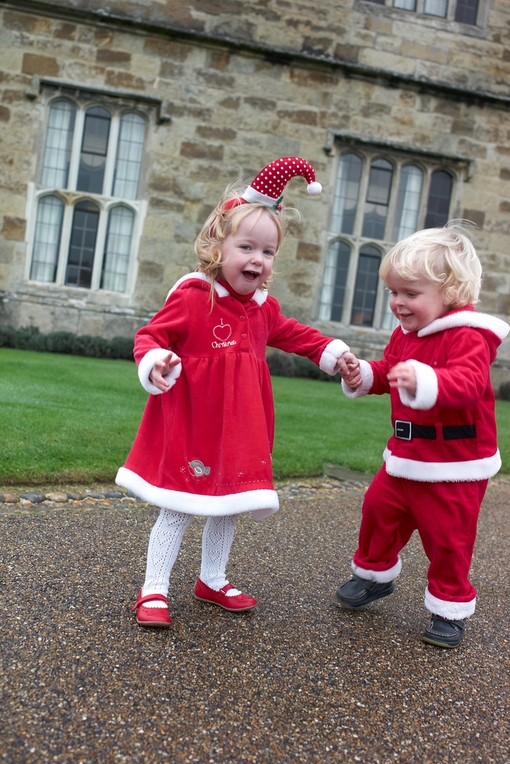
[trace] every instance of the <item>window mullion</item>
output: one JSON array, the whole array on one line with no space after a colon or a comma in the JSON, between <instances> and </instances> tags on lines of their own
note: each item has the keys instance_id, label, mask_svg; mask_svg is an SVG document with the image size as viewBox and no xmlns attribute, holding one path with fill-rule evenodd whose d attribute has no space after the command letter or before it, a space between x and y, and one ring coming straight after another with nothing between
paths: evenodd
<instances>
[{"instance_id":1,"label":"window mullion","mask_svg":"<svg viewBox=\"0 0 510 764\"><path fill-rule=\"evenodd\" d=\"M140 239L147 206L147 201L140 203L136 203L132 205L134 213L134 221L131 240L130 255L126 286L126 292L130 294L134 291L137 273L137 259L135 255L138 248L138 244Z\"/></svg>"},{"instance_id":2,"label":"window mullion","mask_svg":"<svg viewBox=\"0 0 510 764\"><path fill-rule=\"evenodd\" d=\"M395 163L390 194L390 202L388 206L388 210L385 233L385 241L392 241L392 234L394 223L394 219L398 198L398 192L400 181L402 167L400 163Z\"/></svg>"},{"instance_id":3,"label":"window mullion","mask_svg":"<svg viewBox=\"0 0 510 764\"><path fill-rule=\"evenodd\" d=\"M353 234L358 243L360 238L362 229L365 211L366 199L369 182L372 157L370 156L365 156L363 165L359 191L358 204Z\"/></svg>"},{"instance_id":4,"label":"window mullion","mask_svg":"<svg viewBox=\"0 0 510 764\"><path fill-rule=\"evenodd\" d=\"M357 210L352 238L350 240L352 244L351 256L347 275L342 320L345 325L350 324L356 279L359 261L359 251L361 247L360 239L365 211L365 207L369 181L372 155L365 155L363 158L363 164L359 190Z\"/></svg>"},{"instance_id":5,"label":"window mullion","mask_svg":"<svg viewBox=\"0 0 510 764\"><path fill-rule=\"evenodd\" d=\"M62 286L64 283L69 251L70 240L74 210L73 206L66 204L63 217L60 247L58 258L58 263L55 282L55 285Z\"/></svg>"},{"instance_id":6,"label":"window mullion","mask_svg":"<svg viewBox=\"0 0 510 764\"><path fill-rule=\"evenodd\" d=\"M29 182L28 185L27 200L25 216L27 221L27 240L29 243L25 265L24 279L28 281L30 277L30 273L32 265L32 260L34 252L35 242L35 231L36 213L38 202L38 197L36 191L35 183Z\"/></svg>"},{"instance_id":7,"label":"window mullion","mask_svg":"<svg viewBox=\"0 0 510 764\"><path fill-rule=\"evenodd\" d=\"M105 196L111 197L113 193L113 186L115 165L120 124L120 120L119 115L115 114L111 116L110 129L105 170L105 177L103 187L103 192Z\"/></svg>"},{"instance_id":8,"label":"window mullion","mask_svg":"<svg viewBox=\"0 0 510 764\"><path fill-rule=\"evenodd\" d=\"M354 241L351 240L351 251L348 270L346 279L346 283L342 316L342 321L345 325L349 325L351 316L355 285L359 260L359 252L360 246L359 237Z\"/></svg>"},{"instance_id":9,"label":"window mullion","mask_svg":"<svg viewBox=\"0 0 510 764\"><path fill-rule=\"evenodd\" d=\"M386 291L386 285L379 276L374 312L374 316L373 327L380 327L382 323L383 313Z\"/></svg>"},{"instance_id":10,"label":"window mullion","mask_svg":"<svg viewBox=\"0 0 510 764\"><path fill-rule=\"evenodd\" d=\"M104 255L105 244L108 214L109 210L104 209L101 205L94 257L94 261L91 278L91 290L98 290L100 286L101 273Z\"/></svg>"},{"instance_id":11,"label":"window mullion","mask_svg":"<svg viewBox=\"0 0 510 764\"><path fill-rule=\"evenodd\" d=\"M427 212L429 191L432 173L435 168L427 167L424 178L422 188L422 195L419 210L417 224L417 230L421 229L424 225Z\"/></svg>"},{"instance_id":12,"label":"window mullion","mask_svg":"<svg viewBox=\"0 0 510 764\"><path fill-rule=\"evenodd\" d=\"M84 124L84 109L78 109L76 116L75 125L70 162L69 173L68 188L71 190L76 190L76 186L78 173Z\"/></svg>"}]
</instances>

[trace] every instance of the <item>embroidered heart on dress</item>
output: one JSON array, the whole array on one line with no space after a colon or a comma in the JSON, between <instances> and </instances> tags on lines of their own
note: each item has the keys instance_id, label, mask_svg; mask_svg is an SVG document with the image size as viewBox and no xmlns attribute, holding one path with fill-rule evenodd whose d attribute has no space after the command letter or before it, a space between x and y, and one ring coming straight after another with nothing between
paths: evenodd
<instances>
[{"instance_id":1,"label":"embroidered heart on dress","mask_svg":"<svg viewBox=\"0 0 510 764\"><path fill-rule=\"evenodd\" d=\"M213 334L216 339L223 342L228 340L232 332L231 324L223 324L223 319L220 319L221 323L213 328Z\"/></svg>"}]
</instances>

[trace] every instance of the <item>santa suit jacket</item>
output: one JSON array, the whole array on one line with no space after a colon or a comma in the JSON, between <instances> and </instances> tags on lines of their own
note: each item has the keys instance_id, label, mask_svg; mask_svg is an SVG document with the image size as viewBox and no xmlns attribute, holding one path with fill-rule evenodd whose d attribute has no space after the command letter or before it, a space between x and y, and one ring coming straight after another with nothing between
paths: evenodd
<instances>
[{"instance_id":1,"label":"santa suit jacket","mask_svg":"<svg viewBox=\"0 0 510 764\"><path fill-rule=\"evenodd\" d=\"M354 391L342 382L344 393L352 398L370 394L390 393L392 424L394 429L383 455L387 473L394 476L419 481L439 482L484 480L496 474L502 465L496 439L495 399L490 380L490 366L496 357L497 349L510 329L507 323L493 316L476 312L472 305L450 311L417 332L407 332L400 327L395 329L385 350L383 360L361 362L362 385ZM416 371L417 385L416 396L411 396L402 389L390 388L387 377L389 370L400 361L410 362Z\"/></svg>"},{"instance_id":2,"label":"santa suit jacket","mask_svg":"<svg viewBox=\"0 0 510 764\"><path fill-rule=\"evenodd\" d=\"M330 375L334 374L338 357L349 349L342 341L325 337L318 331L281 314L278 302L261 288L245 298L233 292L226 282L215 284L215 299L211 304L209 279L202 273L192 273L180 279L171 291L163 308L136 336L134 353L141 382L150 395L134 444L124 466L118 471L117 482L150 503L186 513L205 515L225 515L251 511L257 520L278 510L278 498L273 486L271 460L274 437L274 411L271 381L266 359L266 345L308 357ZM155 361L166 356L170 350L182 359L168 376L173 387L163 394L148 380Z\"/></svg>"}]
</instances>

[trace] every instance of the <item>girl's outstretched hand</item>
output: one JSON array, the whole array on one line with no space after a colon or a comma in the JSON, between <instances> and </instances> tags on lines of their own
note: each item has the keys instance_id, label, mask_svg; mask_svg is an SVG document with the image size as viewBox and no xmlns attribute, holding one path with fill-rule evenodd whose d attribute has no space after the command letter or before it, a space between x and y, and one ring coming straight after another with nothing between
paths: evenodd
<instances>
[{"instance_id":1,"label":"girl's outstretched hand","mask_svg":"<svg viewBox=\"0 0 510 764\"><path fill-rule=\"evenodd\" d=\"M362 380L360 372L360 365L359 361L354 354L347 352L338 358L337 368L343 379L348 386L354 389L359 387L362 383Z\"/></svg>"},{"instance_id":2,"label":"girl's outstretched hand","mask_svg":"<svg viewBox=\"0 0 510 764\"><path fill-rule=\"evenodd\" d=\"M169 374L172 369L180 363L181 359L176 355L170 351L167 356L155 362L148 379L161 391L165 392L169 389L171 385L164 377Z\"/></svg>"},{"instance_id":3,"label":"girl's outstretched hand","mask_svg":"<svg viewBox=\"0 0 510 764\"><path fill-rule=\"evenodd\" d=\"M417 386L416 372L412 364L405 362L400 362L390 369L387 375L390 387L395 387L403 389L412 396L416 396Z\"/></svg>"}]
</instances>

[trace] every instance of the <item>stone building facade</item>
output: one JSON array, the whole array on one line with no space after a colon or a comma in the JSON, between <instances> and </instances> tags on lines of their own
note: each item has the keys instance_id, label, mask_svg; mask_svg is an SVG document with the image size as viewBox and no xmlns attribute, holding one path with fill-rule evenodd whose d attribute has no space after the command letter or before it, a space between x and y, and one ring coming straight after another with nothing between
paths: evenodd
<instances>
[{"instance_id":1,"label":"stone building facade","mask_svg":"<svg viewBox=\"0 0 510 764\"><path fill-rule=\"evenodd\" d=\"M293 226L278 259L273 291L286 313L343 339L366 357L378 357L392 327L385 291L376 276L379 259L394 241L417 229L459 218L474 222L472 236L486 271L479 308L508 320L510 312L510 8L508 0L258 0L189 0L188 4L169 0L15 0L0 3L0 162L0 323L113 337L132 335L162 304L174 281L194 268L193 240L227 183L249 177L275 158L295 154L310 160L324 189L320 197L308 197L301 178L288 184L284 201L299 208L303 221ZM504 377L510 362L508 341L500 352L496 373Z\"/></svg>"}]
</instances>

